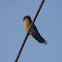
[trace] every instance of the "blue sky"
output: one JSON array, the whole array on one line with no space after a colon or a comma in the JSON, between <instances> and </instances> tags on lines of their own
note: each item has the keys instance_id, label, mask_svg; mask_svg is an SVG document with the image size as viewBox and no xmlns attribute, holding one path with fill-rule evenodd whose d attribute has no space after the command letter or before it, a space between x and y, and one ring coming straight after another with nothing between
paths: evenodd
<instances>
[{"instance_id":1,"label":"blue sky","mask_svg":"<svg viewBox=\"0 0 62 62\"><path fill-rule=\"evenodd\" d=\"M46 0L44 3L44 4L36 20L35 24L38 30L42 37L46 39L48 41L48 45L47 46L43 44L38 43L32 36L29 36L23 49L22 54L21 54L19 59L18 62L62 62L62 0L58 1L60 0ZM30 15L32 20L33 20L34 17L39 6L41 2L40 0L0 0L0 62L14 62L21 46L24 39L26 35L26 29L25 31L24 26L23 17L27 15Z\"/></svg>"}]
</instances>

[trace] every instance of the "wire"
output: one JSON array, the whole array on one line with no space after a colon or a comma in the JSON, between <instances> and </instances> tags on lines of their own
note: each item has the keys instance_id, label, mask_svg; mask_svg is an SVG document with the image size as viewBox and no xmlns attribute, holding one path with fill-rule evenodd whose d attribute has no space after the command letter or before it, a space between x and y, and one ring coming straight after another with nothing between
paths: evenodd
<instances>
[{"instance_id":1,"label":"wire","mask_svg":"<svg viewBox=\"0 0 62 62\"><path fill-rule=\"evenodd\" d=\"M38 15L43 4L45 0L42 0L41 5L40 3L39 9L38 9L34 18L31 24L29 31L28 31L24 40L21 47L17 56L15 60L15 62L17 62L19 58L24 46L29 35L31 28L35 21Z\"/></svg>"}]
</instances>

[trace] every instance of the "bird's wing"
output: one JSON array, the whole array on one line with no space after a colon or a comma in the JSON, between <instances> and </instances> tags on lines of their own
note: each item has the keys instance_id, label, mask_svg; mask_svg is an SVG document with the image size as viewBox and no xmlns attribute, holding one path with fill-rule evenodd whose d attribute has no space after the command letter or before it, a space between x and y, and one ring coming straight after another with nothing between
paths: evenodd
<instances>
[{"instance_id":1,"label":"bird's wing","mask_svg":"<svg viewBox=\"0 0 62 62\"><path fill-rule=\"evenodd\" d=\"M46 45L45 39L42 37L41 36L38 31L35 25L33 25L31 29L31 35L40 43L45 43Z\"/></svg>"},{"instance_id":2,"label":"bird's wing","mask_svg":"<svg viewBox=\"0 0 62 62\"><path fill-rule=\"evenodd\" d=\"M33 23L30 33L39 43L45 43L47 45L46 41L45 40L39 33L35 25ZM30 19L29 21L30 25L32 22Z\"/></svg>"},{"instance_id":3,"label":"bird's wing","mask_svg":"<svg viewBox=\"0 0 62 62\"><path fill-rule=\"evenodd\" d=\"M32 22L29 18L28 20L31 25Z\"/></svg>"}]
</instances>

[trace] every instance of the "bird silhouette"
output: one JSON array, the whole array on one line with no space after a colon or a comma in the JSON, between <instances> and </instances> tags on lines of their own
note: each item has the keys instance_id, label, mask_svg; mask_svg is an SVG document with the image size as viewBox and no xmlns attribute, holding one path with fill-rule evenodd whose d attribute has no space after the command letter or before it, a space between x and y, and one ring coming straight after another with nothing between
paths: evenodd
<instances>
[{"instance_id":1,"label":"bird silhouette","mask_svg":"<svg viewBox=\"0 0 62 62\"><path fill-rule=\"evenodd\" d=\"M46 44L47 46L47 41L40 35L35 25L33 24L31 28L30 35L32 35L39 43ZM23 19L24 22L25 20L24 27L26 30L27 31L28 31L31 25L32 21L31 22L31 17L29 16L25 16Z\"/></svg>"}]
</instances>

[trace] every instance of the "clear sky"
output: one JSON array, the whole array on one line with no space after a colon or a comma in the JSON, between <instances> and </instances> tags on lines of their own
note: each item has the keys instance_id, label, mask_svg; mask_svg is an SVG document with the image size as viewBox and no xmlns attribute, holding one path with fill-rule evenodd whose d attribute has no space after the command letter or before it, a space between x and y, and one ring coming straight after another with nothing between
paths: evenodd
<instances>
[{"instance_id":1,"label":"clear sky","mask_svg":"<svg viewBox=\"0 0 62 62\"><path fill-rule=\"evenodd\" d=\"M42 37L46 39L48 41L48 45L47 46L43 44L38 43L32 36L29 36L23 49L22 54L21 54L19 59L18 62L62 62L62 0L45 0L44 4L41 11L40 12L36 20L35 24L38 30ZM32 20L33 20L33 19L40 4L42 0L0 0L0 62L14 62L21 46L24 39L26 35L26 29L25 31L24 26L23 17L27 15L30 15Z\"/></svg>"}]
</instances>

